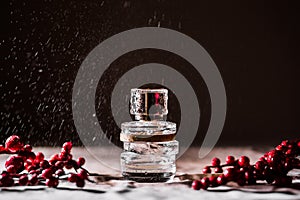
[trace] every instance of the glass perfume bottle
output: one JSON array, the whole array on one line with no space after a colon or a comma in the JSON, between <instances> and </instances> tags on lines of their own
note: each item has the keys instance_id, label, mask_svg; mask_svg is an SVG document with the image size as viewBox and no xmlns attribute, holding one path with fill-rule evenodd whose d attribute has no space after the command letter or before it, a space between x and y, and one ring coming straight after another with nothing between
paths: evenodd
<instances>
[{"instance_id":1,"label":"glass perfume bottle","mask_svg":"<svg viewBox=\"0 0 300 200\"><path fill-rule=\"evenodd\" d=\"M141 182L163 182L171 180L175 176L176 168L175 162L178 151L178 141L175 140L176 132L176 124L165 120L168 112L167 106L168 96L168 90L164 89L134 89L131 89L130 112L134 117L134 121L122 123L121 128L120 139L123 143L124 149L121 155L121 168L122 174L125 178Z\"/></svg>"}]
</instances>

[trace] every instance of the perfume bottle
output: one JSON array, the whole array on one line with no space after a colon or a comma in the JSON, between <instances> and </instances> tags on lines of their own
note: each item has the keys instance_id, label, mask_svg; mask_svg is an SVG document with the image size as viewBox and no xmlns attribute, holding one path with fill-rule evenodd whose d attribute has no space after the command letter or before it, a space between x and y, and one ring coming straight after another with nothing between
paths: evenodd
<instances>
[{"instance_id":1,"label":"perfume bottle","mask_svg":"<svg viewBox=\"0 0 300 200\"><path fill-rule=\"evenodd\" d=\"M175 162L178 151L178 141L175 140L176 132L176 124L165 120L168 113L167 105L168 97L168 90L164 89L131 89L130 110L130 114L134 116L134 121L121 123L121 128L120 139L123 143L124 150L121 154L121 167L122 175L127 179L142 182L164 182L174 179L176 168Z\"/></svg>"}]
</instances>

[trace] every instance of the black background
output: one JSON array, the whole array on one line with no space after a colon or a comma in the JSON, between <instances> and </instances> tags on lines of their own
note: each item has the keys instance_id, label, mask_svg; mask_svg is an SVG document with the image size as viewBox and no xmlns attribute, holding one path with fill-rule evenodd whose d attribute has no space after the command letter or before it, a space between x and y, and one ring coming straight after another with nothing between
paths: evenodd
<instances>
[{"instance_id":1,"label":"black background","mask_svg":"<svg viewBox=\"0 0 300 200\"><path fill-rule=\"evenodd\" d=\"M225 126L217 145L275 145L282 139L299 137L300 124L299 119L299 41L300 8L295 1L193 1L165 0L87 1L37 0L25 1L2 1L1 12L1 26L0 93L0 140L2 144L9 135L18 134L27 142L37 145L60 145L66 140L72 140L77 146L81 144L72 119L71 101L73 84L80 65L89 52L102 41L117 33L137 27L158 26L177 30L195 39L207 50L217 65L225 83L228 101L228 108ZM200 77L194 77L192 67L184 60L167 52L151 50L145 50L130 53L121 57L112 64L106 73L110 74L109 79L104 77L98 85L98 96L104 96L109 100L114 83L127 70L138 64L154 61L167 64L175 68L181 68L191 82L198 82L194 89L197 91L203 116L194 146L202 142L210 117L210 102L205 84ZM104 128L108 130L109 134L117 137L119 129L113 126L113 119L109 118L109 108L98 107L97 114L98 119L105 118L109 121ZM180 122L178 102L174 99L169 107L172 111L169 120Z\"/></svg>"}]
</instances>

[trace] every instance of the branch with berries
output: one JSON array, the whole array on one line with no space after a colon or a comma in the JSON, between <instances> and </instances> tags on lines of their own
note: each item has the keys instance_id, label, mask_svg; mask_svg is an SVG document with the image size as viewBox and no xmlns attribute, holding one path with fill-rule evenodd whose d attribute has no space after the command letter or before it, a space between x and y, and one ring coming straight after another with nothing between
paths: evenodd
<instances>
[{"instance_id":1,"label":"branch with berries","mask_svg":"<svg viewBox=\"0 0 300 200\"><path fill-rule=\"evenodd\" d=\"M191 187L196 190L204 189L205 190L209 187L216 187L222 185L226 185L226 183L231 181L236 182L239 186L248 185L253 185L257 183L257 181L263 181L269 184L273 184L277 186L284 186L289 187L292 183L292 177L288 176L288 172L294 169L300 169L300 162L299 158L300 152L300 138L292 141L285 140L273 150L266 153L254 164L250 165L250 159L246 156L242 156L236 160L233 156L227 156L225 164L221 164L221 159L214 157L211 162L211 165L204 167L202 171L204 175L209 175L205 177L193 181Z\"/></svg>"},{"instance_id":2,"label":"branch with berries","mask_svg":"<svg viewBox=\"0 0 300 200\"><path fill-rule=\"evenodd\" d=\"M69 142L64 143L60 152L51 156L48 161L42 152L34 153L31 146L28 144L24 145L18 136L14 135L7 139L4 146L0 145L0 154L6 154L10 155L5 164L5 170L0 173L0 187L21 186L45 185L49 187L57 187L60 181L65 180L75 184L79 187L84 187L85 181L94 182L88 178L94 175L102 179L104 178L121 180L121 177L105 176L105 177L98 174L92 174L82 167L85 163L85 159L81 156L75 161L71 153L73 143ZM219 158L213 158L210 165L203 168L201 178L193 180L191 187L196 190L205 189L209 187L215 187L226 184L231 181L235 182L241 186L257 184L257 181L265 181L266 183L281 186L290 186L292 183L292 177L287 174L293 169L300 169L300 162L299 158L300 152L300 139L291 141L285 140L273 150L266 153L257 161L251 165L250 160L247 156L242 156L237 159L232 156L227 156L226 161L223 165ZM73 173L68 171L73 169Z\"/></svg>"},{"instance_id":3,"label":"branch with berries","mask_svg":"<svg viewBox=\"0 0 300 200\"><path fill-rule=\"evenodd\" d=\"M1 172L0 179L0 187L35 185L45 185L49 187L57 187L61 179L74 183L79 187L84 187L86 181L91 181L88 177L90 173L82 167L85 163L85 159L81 156L75 161L71 153L72 143L68 142L64 143L60 153L52 155L50 159L46 160L42 152L33 153L32 146L28 144L24 145L23 144L18 136L12 134L6 141L4 146L0 144L0 154L12 154L5 162L5 170ZM73 173L66 173L66 170L72 170L76 171Z\"/></svg>"}]
</instances>

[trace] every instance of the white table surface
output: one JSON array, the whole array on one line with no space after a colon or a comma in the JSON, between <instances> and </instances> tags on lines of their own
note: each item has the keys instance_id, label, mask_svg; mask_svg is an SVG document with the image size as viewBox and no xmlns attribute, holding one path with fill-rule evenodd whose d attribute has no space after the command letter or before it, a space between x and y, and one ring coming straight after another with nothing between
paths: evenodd
<instances>
[{"instance_id":1,"label":"white table surface","mask_svg":"<svg viewBox=\"0 0 300 200\"><path fill-rule=\"evenodd\" d=\"M153 200L164 199L170 199L174 200L189 199L195 200L196 199L214 200L219 199L241 199L245 200L252 199L270 199L274 200L295 199L300 200L300 191L296 194L288 194L280 192L285 190L285 188L276 188L276 192L263 192L263 189L259 192L248 192L237 190L231 190L226 187L224 191L203 191L205 190L195 191L184 184L176 184L172 185L168 184L138 184L136 188L128 187L128 182L124 181L113 181L113 186L102 183L97 185L95 184L87 183L84 190L79 189L70 183L61 183L57 189L40 186L23 188L19 187L4 188L0 192L0 200L20 199L25 200L35 200L74 199L90 199L107 199L111 200L132 199ZM178 173L200 173L203 166L208 165L212 157L217 157L225 159L227 155L232 155L237 157L241 155L248 155L252 161L257 160L269 148L259 149L255 149L248 147L239 148L235 147L229 147L227 148L216 148L207 156L203 159L198 159L198 150L194 148L189 149L184 155L177 160L177 169ZM86 149L76 147L72 152L74 157L82 156L86 158L85 168L92 172L103 174L118 174L119 172L98 162ZM35 147L34 152L43 151L47 159L51 155L60 151L60 148L55 148ZM4 162L8 155L0 155L0 168L4 168ZM105 149L99 149L94 152L105 151ZM115 159L117 163L119 159ZM91 191L98 191L96 192L89 192Z\"/></svg>"}]
</instances>

